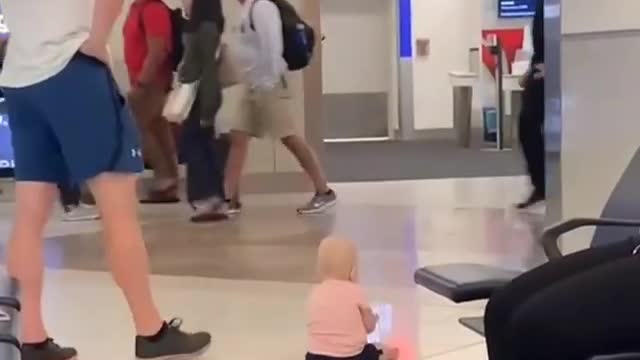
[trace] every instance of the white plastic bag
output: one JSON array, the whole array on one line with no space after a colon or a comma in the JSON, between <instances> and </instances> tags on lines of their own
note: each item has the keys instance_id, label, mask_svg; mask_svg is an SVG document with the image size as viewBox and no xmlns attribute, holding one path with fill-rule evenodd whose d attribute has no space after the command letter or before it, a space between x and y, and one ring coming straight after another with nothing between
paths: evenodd
<instances>
[{"instance_id":1,"label":"white plastic bag","mask_svg":"<svg viewBox=\"0 0 640 360\"><path fill-rule=\"evenodd\" d=\"M169 122L176 123L182 123L187 118L196 98L198 87L198 82L187 84L178 83L169 94L163 110L163 115Z\"/></svg>"}]
</instances>

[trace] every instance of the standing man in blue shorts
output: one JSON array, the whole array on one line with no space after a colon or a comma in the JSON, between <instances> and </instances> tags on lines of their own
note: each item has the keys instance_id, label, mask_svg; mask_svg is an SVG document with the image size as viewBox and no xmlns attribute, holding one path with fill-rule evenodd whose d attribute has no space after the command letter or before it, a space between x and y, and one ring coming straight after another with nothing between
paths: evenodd
<instances>
[{"instance_id":1,"label":"standing man in blue shorts","mask_svg":"<svg viewBox=\"0 0 640 360\"><path fill-rule=\"evenodd\" d=\"M56 183L87 183L95 197L102 216L105 246L114 279L122 290L130 308L137 333L135 355L141 359L166 359L200 354L210 346L211 336L207 333L187 333L180 330L181 320L163 321L153 300L149 282L149 263L137 215L136 174L142 170L142 156L136 129L108 68L109 56L106 44L114 23L122 9L123 0L65 0L64 4L49 0L0 0L0 5L11 34L0 82L7 101L15 155L16 205L14 225L10 240L8 265L10 274L19 281L22 295L22 360L74 360L77 355L75 349L61 347L52 340L47 331L42 317L43 259L43 232L57 197Z\"/></svg>"}]
</instances>

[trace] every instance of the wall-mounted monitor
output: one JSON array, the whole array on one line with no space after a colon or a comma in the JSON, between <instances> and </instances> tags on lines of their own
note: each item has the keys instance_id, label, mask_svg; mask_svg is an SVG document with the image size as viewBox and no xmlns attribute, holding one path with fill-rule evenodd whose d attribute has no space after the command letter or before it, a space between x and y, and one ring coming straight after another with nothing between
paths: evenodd
<instances>
[{"instance_id":1,"label":"wall-mounted monitor","mask_svg":"<svg viewBox=\"0 0 640 360\"><path fill-rule=\"evenodd\" d=\"M0 93L0 178L12 176L12 170L14 167L14 156L11 141L11 133L9 127L6 102L1 92ZM9 35L9 31L5 24L3 15L0 12L0 41L4 43Z\"/></svg>"},{"instance_id":2,"label":"wall-mounted monitor","mask_svg":"<svg viewBox=\"0 0 640 360\"><path fill-rule=\"evenodd\" d=\"M14 168L14 157L13 150L11 142L11 133L9 127L6 104L4 98L0 98L0 170L5 169L10 169ZM1 173L0 177L2 177Z\"/></svg>"},{"instance_id":3,"label":"wall-mounted monitor","mask_svg":"<svg viewBox=\"0 0 640 360\"><path fill-rule=\"evenodd\" d=\"M535 16L536 5L537 1L544 1L542 0L498 0L498 16L501 18L526 18Z\"/></svg>"}]
</instances>

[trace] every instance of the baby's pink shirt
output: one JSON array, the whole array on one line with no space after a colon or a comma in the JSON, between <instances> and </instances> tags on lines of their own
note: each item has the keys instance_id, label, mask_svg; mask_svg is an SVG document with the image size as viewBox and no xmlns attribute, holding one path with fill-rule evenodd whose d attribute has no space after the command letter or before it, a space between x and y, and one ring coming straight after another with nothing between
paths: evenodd
<instances>
[{"instance_id":1,"label":"baby's pink shirt","mask_svg":"<svg viewBox=\"0 0 640 360\"><path fill-rule=\"evenodd\" d=\"M360 354L367 342L367 334L358 305L368 307L363 289L357 284L352 282L335 280L327 280L313 287L308 303L308 352L314 354L335 357L349 357Z\"/></svg>"}]
</instances>

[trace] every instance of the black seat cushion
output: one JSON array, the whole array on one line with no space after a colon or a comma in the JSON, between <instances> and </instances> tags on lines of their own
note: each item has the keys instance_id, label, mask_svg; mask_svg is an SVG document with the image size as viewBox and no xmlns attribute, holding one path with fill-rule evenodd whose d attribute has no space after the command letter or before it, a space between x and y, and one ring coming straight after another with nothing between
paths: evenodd
<instances>
[{"instance_id":1,"label":"black seat cushion","mask_svg":"<svg viewBox=\"0 0 640 360\"><path fill-rule=\"evenodd\" d=\"M0 296L0 305L4 306L8 306L14 309L19 310L20 310L20 305L21 307L19 300L13 297L10 297Z\"/></svg>"},{"instance_id":2,"label":"black seat cushion","mask_svg":"<svg viewBox=\"0 0 640 360\"><path fill-rule=\"evenodd\" d=\"M460 263L422 267L415 272L414 279L416 283L445 297L457 303L484 299L488 299L495 290L500 288L509 283L512 279L521 274L521 272L486 265L476 264Z\"/></svg>"}]
</instances>

